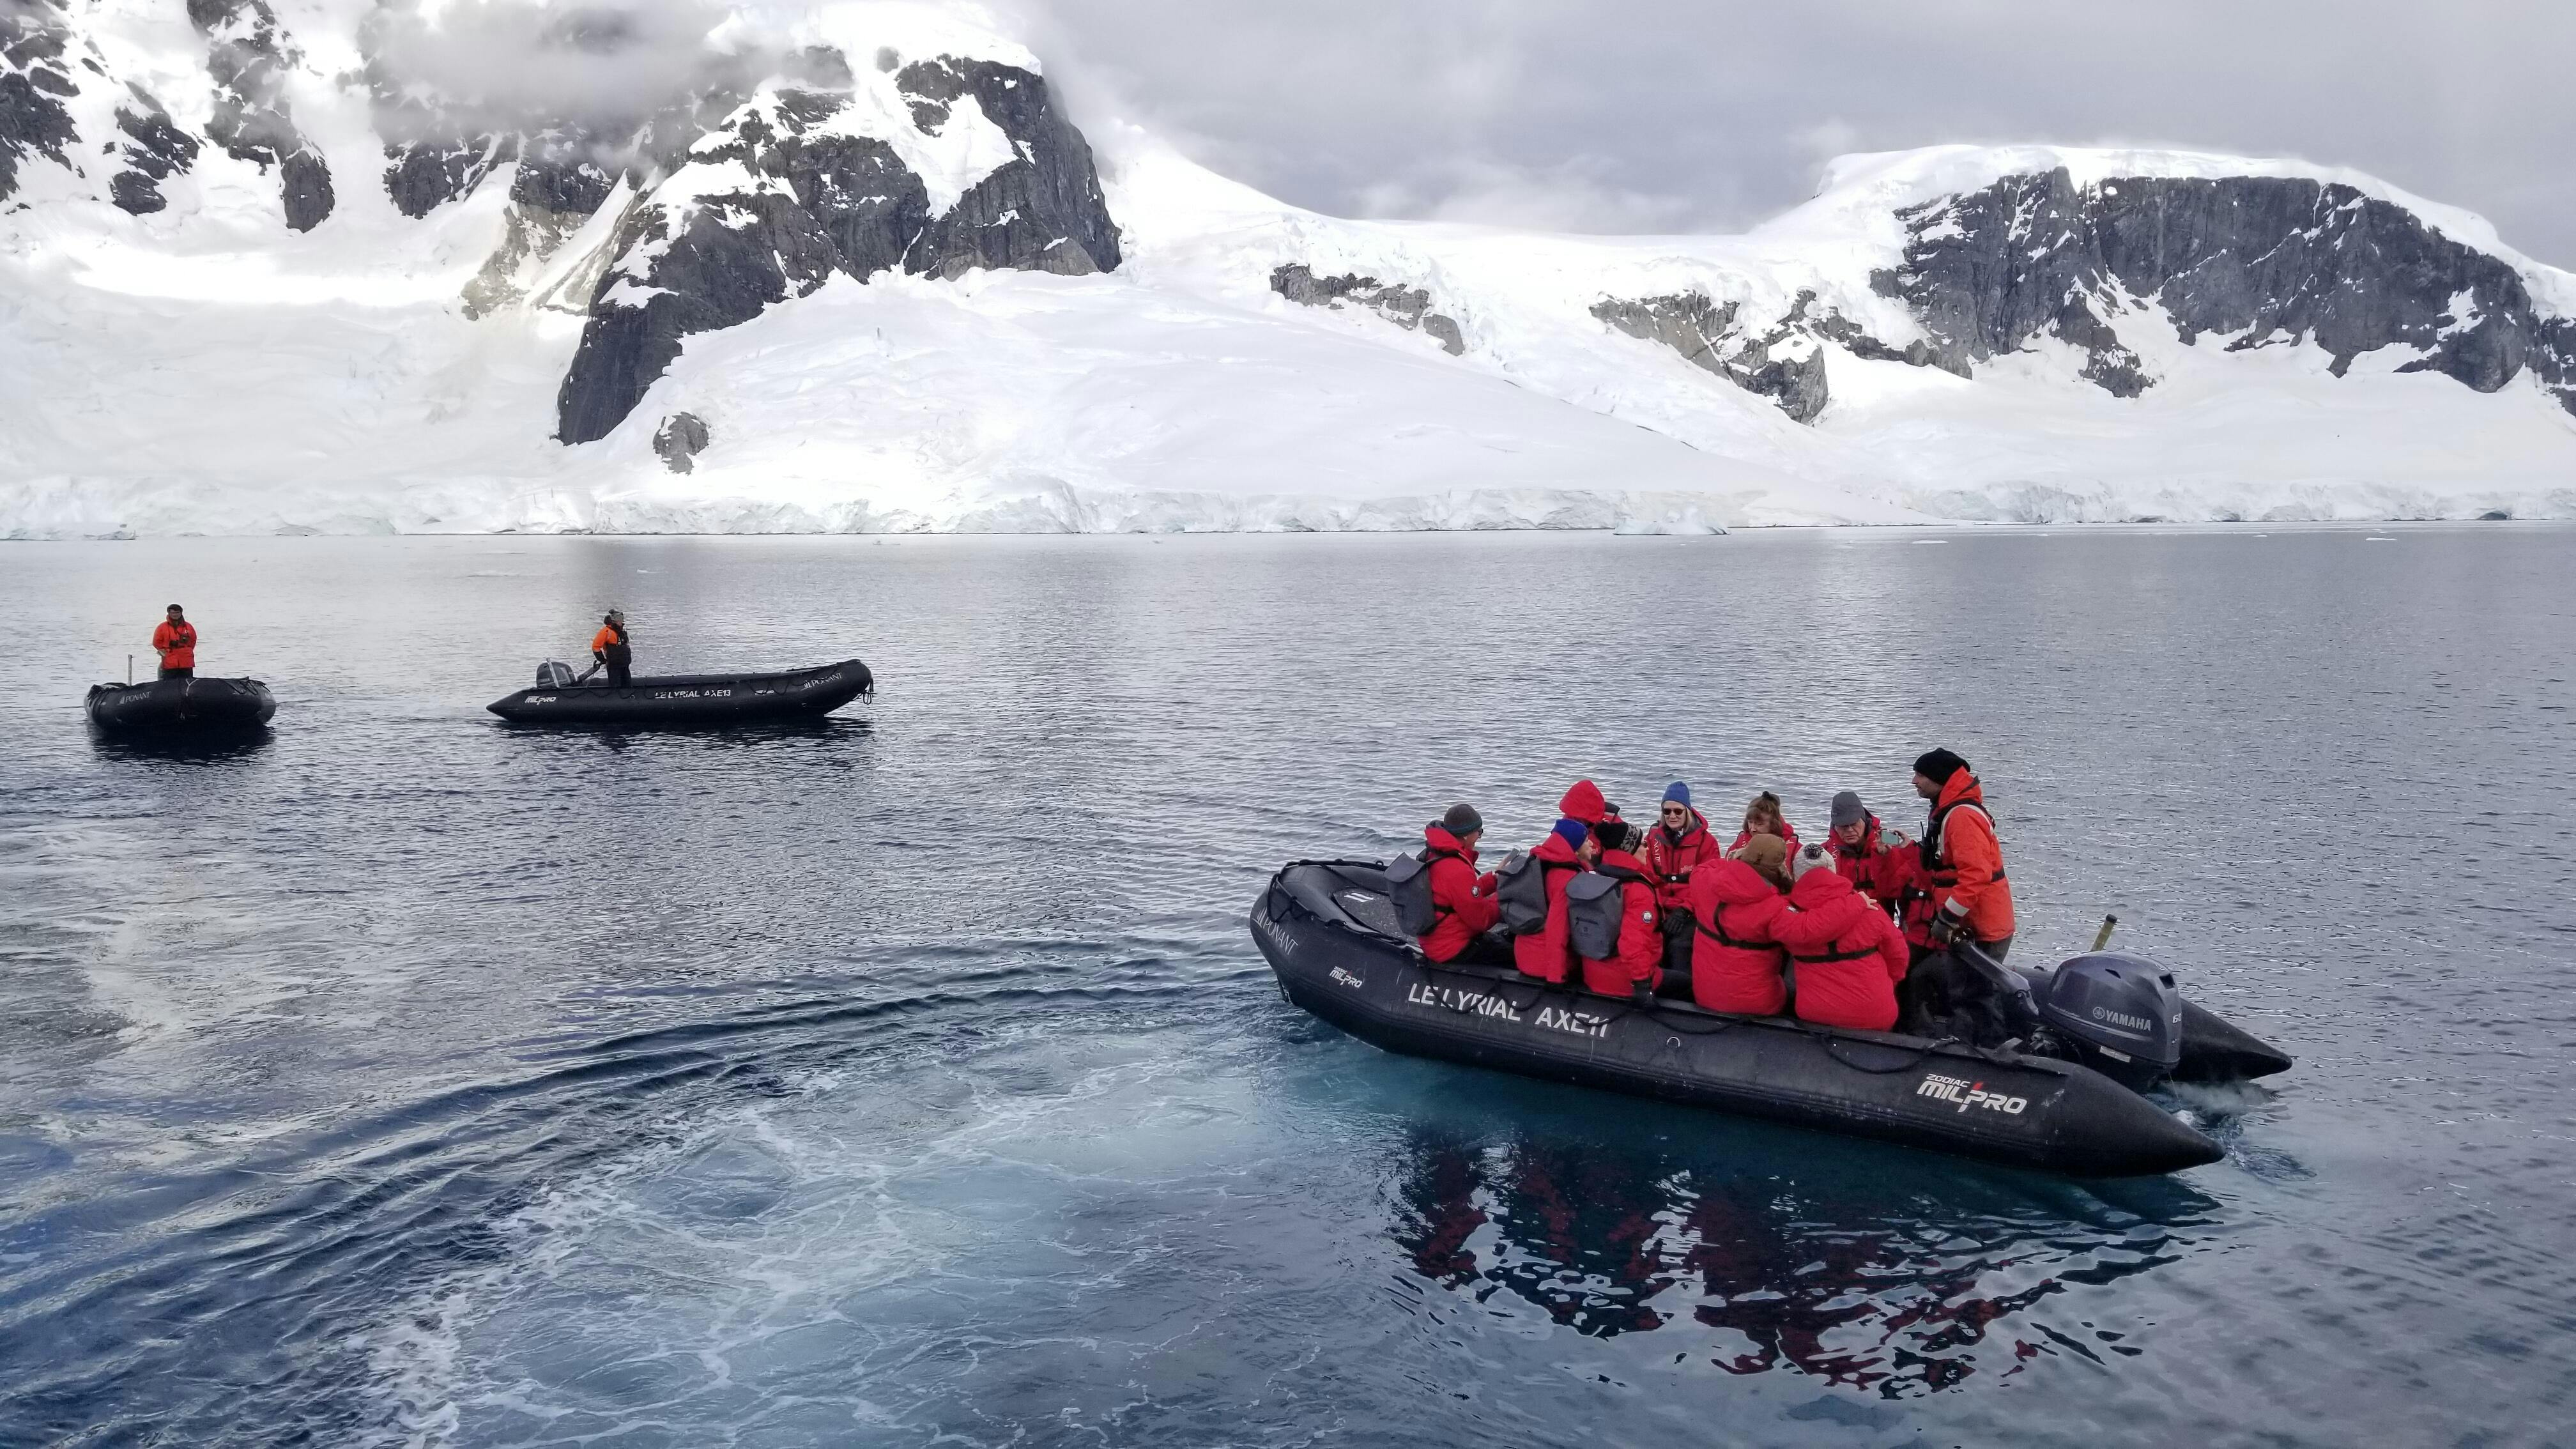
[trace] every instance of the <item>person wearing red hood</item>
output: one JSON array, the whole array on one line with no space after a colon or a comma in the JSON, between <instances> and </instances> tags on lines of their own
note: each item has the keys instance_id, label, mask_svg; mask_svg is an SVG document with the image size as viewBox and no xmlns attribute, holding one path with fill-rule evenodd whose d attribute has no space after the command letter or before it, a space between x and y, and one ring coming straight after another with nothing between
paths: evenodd
<instances>
[{"instance_id":1,"label":"person wearing red hood","mask_svg":"<svg viewBox=\"0 0 2576 1449\"><path fill-rule=\"evenodd\" d=\"M1763 791L1747 805L1741 832L1728 850L1740 851L1757 835L1768 834L1780 837L1789 852L1794 855L1801 846L1793 828L1786 822L1780 798L1773 792Z\"/></svg>"},{"instance_id":2,"label":"person wearing red hood","mask_svg":"<svg viewBox=\"0 0 2576 1449\"><path fill-rule=\"evenodd\" d=\"M1561 798L1559 806L1561 817L1578 822L1587 827L1599 822L1610 809L1601 790L1590 779L1582 779L1575 783Z\"/></svg>"},{"instance_id":3,"label":"person wearing red hood","mask_svg":"<svg viewBox=\"0 0 2576 1449\"><path fill-rule=\"evenodd\" d=\"M1696 872L1689 886L1688 913L1694 939L1689 982L1695 1003L1712 1011L1765 1016L1778 1014L1786 1005L1785 954L1777 943L1773 928L1789 912L1779 890L1743 859L1718 859Z\"/></svg>"},{"instance_id":4,"label":"person wearing red hood","mask_svg":"<svg viewBox=\"0 0 2576 1449\"><path fill-rule=\"evenodd\" d=\"M1654 886L1666 944L1664 964L1667 974L1685 974L1692 959L1689 888L1694 872L1719 856L1704 819L1692 806L1688 784L1675 780L1666 790L1661 805L1659 823L1647 829L1639 855Z\"/></svg>"},{"instance_id":5,"label":"person wearing red hood","mask_svg":"<svg viewBox=\"0 0 2576 1449\"><path fill-rule=\"evenodd\" d=\"M1486 965L1513 965L1510 947L1488 934L1500 918L1495 875L1477 871L1477 847L1483 828L1480 815L1470 804L1452 805L1439 821L1426 826L1423 859L1429 864L1431 896L1438 919L1432 930L1418 939L1423 951L1432 962Z\"/></svg>"},{"instance_id":6,"label":"person wearing red hood","mask_svg":"<svg viewBox=\"0 0 2576 1449\"><path fill-rule=\"evenodd\" d=\"M1793 909L1773 929L1798 973L1793 1012L1800 1019L1849 1029L1888 1031L1898 1023L1895 984L1906 976L1909 962L1905 942L1889 918L1833 868L1834 854L1822 846L1808 846L1792 862L1795 881L1788 902Z\"/></svg>"},{"instance_id":7,"label":"person wearing red hood","mask_svg":"<svg viewBox=\"0 0 2576 1449\"><path fill-rule=\"evenodd\" d=\"M1584 987L1595 993L1612 996L1650 996L1662 984L1663 937L1659 929L1655 887L1642 860L1633 853L1638 838L1635 830L1611 814L1593 827L1592 837L1596 851L1594 870L1621 881L1619 907L1621 922L1616 957L1607 960L1581 957Z\"/></svg>"},{"instance_id":8,"label":"person wearing red hood","mask_svg":"<svg viewBox=\"0 0 2576 1449\"><path fill-rule=\"evenodd\" d=\"M1550 983L1565 983L1574 968L1564 888L1573 876L1586 870L1592 849L1588 824L1568 816L1559 820L1546 838L1529 852L1529 859L1541 873L1546 896L1545 922L1541 930L1512 938L1516 968L1525 975Z\"/></svg>"}]
</instances>

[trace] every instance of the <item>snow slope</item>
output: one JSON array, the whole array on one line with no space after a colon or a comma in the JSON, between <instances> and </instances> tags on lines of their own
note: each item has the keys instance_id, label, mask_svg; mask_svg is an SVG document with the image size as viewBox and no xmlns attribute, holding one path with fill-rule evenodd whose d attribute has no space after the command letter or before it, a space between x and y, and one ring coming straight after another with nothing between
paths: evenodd
<instances>
[{"instance_id":1,"label":"snow slope","mask_svg":"<svg viewBox=\"0 0 2576 1449\"><path fill-rule=\"evenodd\" d=\"M0 536L379 531L948 531L1586 527L1687 531L1741 525L1982 519L2576 517L2576 417L2531 374L2484 393L2372 351L2335 377L2319 347L2187 345L2138 298L2118 330L2156 385L2121 398L2079 377L2084 358L2046 338L1957 374L1918 359L1938 338L1873 276L1907 264L1906 210L2037 168L2066 167L2082 186L2112 177L2292 175L2347 184L2512 267L2538 309L2576 314L2576 279L2506 251L2481 222L2360 178L2282 163L2156 153L1954 148L1837 161L1815 201L1741 237L1600 238L1324 218L1212 175L1133 127L1083 118L1125 259L1113 272L835 275L737 325L694 333L610 435L574 448L556 442L556 395L595 306L628 206L706 207L699 162L624 182L553 250L522 261L511 301L470 315L464 298L523 223L511 200L523 163L503 161L459 198L413 218L390 202L365 92L352 86L361 12L345 0L307 0L280 11L303 51L289 88L296 127L331 163L338 205L308 232L285 225L273 176L210 145L149 216L108 204L98 176L27 161L0 228ZM708 42L984 57L1035 71L1035 62L971 10L859 0L773 21L739 11ZM966 96L954 124L915 128L899 95L854 62L856 106L833 125L887 141L928 186L936 217L1013 154ZM144 78L181 129L208 125L200 39L161 4L98 0L81 23L110 73ZM1730 347L1772 325L1764 394L1603 320L1607 300L1687 297L1734 309ZM680 473L655 451L656 423L686 412L711 441ZM1369 285L1328 302L1292 300L1286 267ZM1863 338L1876 361L1808 325L1821 316Z\"/></svg>"}]
</instances>

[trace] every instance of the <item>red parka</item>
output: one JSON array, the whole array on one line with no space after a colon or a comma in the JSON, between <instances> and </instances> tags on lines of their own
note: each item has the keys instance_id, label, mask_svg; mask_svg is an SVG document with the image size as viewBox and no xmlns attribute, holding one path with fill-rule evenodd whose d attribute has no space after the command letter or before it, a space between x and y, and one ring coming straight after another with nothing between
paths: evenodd
<instances>
[{"instance_id":1,"label":"red parka","mask_svg":"<svg viewBox=\"0 0 2576 1449\"><path fill-rule=\"evenodd\" d=\"M1640 859L1626 851L1606 850L1602 852L1597 869L1622 879L1621 896L1622 923L1617 958L1606 961L1582 958L1583 982L1587 989L1604 995L1627 996L1638 982L1652 990L1660 984L1663 939L1659 929L1655 890ZM1551 921L1553 925L1557 901L1551 898Z\"/></svg>"},{"instance_id":2,"label":"red parka","mask_svg":"<svg viewBox=\"0 0 2576 1449\"><path fill-rule=\"evenodd\" d=\"M1694 919L1690 977L1695 1002L1713 1011L1755 1015L1776 1015L1785 1007L1784 951L1775 944L1774 926L1790 912L1775 887L1743 861L1721 860L1695 874L1689 889L1689 908Z\"/></svg>"},{"instance_id":3,"label":"red parka","mask_svg":"<svg viewBox=\"0 0 2576 1449\"><path fill-rule=\"evenodd\" d=\"M1903 939L1889 918L1839 874L1814 869L1799 880L1788 899L1794 911L1774 929L1796 966L1797 988L1794 1009L1798 1018L1839 1027L1882 1031L1892 1029L1899 1013L1893 986L1905 976L1910 959Z\"/></svg>"},{"instance_id":4,"label":"red parka","mask_svg":"<svg viewBox=\"0 0 2576 1449\"><path fill-rule=\"evenodd\" d=\"M1801 848L1799 840L1792 826L1784 819L1778 833L1783 840L1789 857L1794 858ZM1728 849L1729 853L1740 850L1750 841L1754 833L1749 828L1740 831L1733 843Z\"/></svg>"},{"instance_id":5,"label":"red parka","mask_svg":"<svg viewBox=\"0 0 2576 1449\"><path fill-rule=\"evenodd\" d=\"M1520 972L1551 983L1563 983L1572 971L1573 958L1569 936L1565 887L1572 876L1584 869L1572 848L1562 836L1551 833L1529 852L1531 857L1543 871L1547 900L1546 924L1539 932L1513 938L1515 962Z\"/></svg>"},{"instance_id":6,"label":"red parka","mask_svg":"<svg viewBox=\"0 0 2576 1449\"><path fill-rule=\"evenodd\" d=\"M1928 872L1932 911L1937 914L1954 898L1963 908L1968 929L1978 941L1994 941L2016 933L2015 911L1992 818L1985 810L1980 783L1967 770L1959 770L1946 782L1935 801L1924 845L1932 851Z\"/></svg>"},{"instance_id":7,"label":"red parka","mask_svg":"<svg viewBox=\"0 0 2576 1449\"><path fill-rule=\"evenodd\" d=\"M1720 858L1704 818L1692 809L1687 823L1678 836L1660 823L1648 829L1641 858L1654 885L1659 909L1667 911L1682 909L1689 905L1689 884L1695 870Z\"/></svg>"},{"instance_id":8,"label":"red parka","mask_svg":"<svg viewBox=\"0 0 2576 1449\"><path fill-rule=\"evenodd\" d=\"M1478 874L1476 852L1437 823L1425 828L1426 853L1430 859L1431 889L1435 910L1441 913L1433 929L1418 939L1423 951L1433 962L1447 962L1459 955L1475 937L1493 926L1499 917L1499 903L1495 897L1496 878L1490 873Z\"/></svg>"},{"instance_id":9,"label":"red parka","mask_svg":"<svg viewBox=\"0 0 2576 1449\"><path fill-rule=\"evenodd\" d=\"M1559 804L1559 815L1590 825L1601 822L1607 808L1605 796L1591 780L1580 780L1561 797Z\"/></svg>"},{"instance_id":10,"label":"red parka","mask_svg":"<svg viewBox=\"0 0 2576 1449\"><path fill-rule=\"evenodd\" d=\"M1881 840L1881 824L1874 815L1867 815L1859 843L1844 843L1838 830L1830 834L1836 872L1891 915L1898 911L1907 870L1898 853L1887 848Z\"/></svg>"}]
</instances>

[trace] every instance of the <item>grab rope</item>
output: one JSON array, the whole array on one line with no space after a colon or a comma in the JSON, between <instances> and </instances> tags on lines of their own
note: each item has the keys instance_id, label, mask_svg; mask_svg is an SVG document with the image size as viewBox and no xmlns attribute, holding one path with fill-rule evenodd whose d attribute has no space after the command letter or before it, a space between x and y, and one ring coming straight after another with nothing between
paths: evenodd
<instances>
[{"instance_id":1,"label":"grab rope","mask_svg":"<svg viewBox=\"0 0 2576 1449\"><path fill-rule=\"evenodd\" d=\"M1826 1054L1840 1064L1865 1074L1876 1075L1890 1075L1915 1069L1942 1047L1961 1043L1957 1037L1945 1037L1931 1041L1914 1051L1910 1059L1900 1064L1886 1067L1873 1067L1851 1060L1835 1048L1847 1039L1829 1033L1809 1030L1805 1033L1821 1044ZM1890 1046L1888 1050L1906 1050Z\"/></svg>"}]
</instances>

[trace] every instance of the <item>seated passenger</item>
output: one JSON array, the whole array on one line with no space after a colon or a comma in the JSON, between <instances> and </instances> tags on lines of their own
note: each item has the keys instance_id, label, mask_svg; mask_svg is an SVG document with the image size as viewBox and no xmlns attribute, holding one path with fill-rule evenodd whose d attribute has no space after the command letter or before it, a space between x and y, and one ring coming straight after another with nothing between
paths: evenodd
<instances>
[{"instance_id":1,"label":"seated passenger","mask_svg":"<svg viewBox=\"0 0 2576 1449\"><path fill-rule=\"evenodd\" d=\"M1837 873L1892 916L1898 912L1907 875L1902 862L1895 859L1907 842L1901 832L1882 832L1881 823L1865 807L1857 793L1847 790L1834 795L1831 807L1831 833Z\"/></svg>"},{"instance_id":2,"label":"seated passenger","mask_svg":"<svg viewBox=\"0 0 2576 1449\"><path fill-rule=\"evenodd\" d=\"M1610 808L1596 785L1587 778L1576 782L1561 798L1559 806L1561 817L1577 821L1587 827L1599 822Z\"/></svg>"},{"instance_id":3,"label":"seated passenger","mask_svg":"<svg viewBox=\"0 0 2576 1449\"><path fill-rule=\"evenodd\" d=\"M1619 883L1613 900L1604 899L1602 915L1615 934L1615 953L1598 959L1584 953L1580 931L1572 933L1586 989L1609 996L1650 996L1661 983L1664 945L1658 922L1655 890L1642 861L1633 853L1637 832L1613 816L1606 818L1592 829L1597 874Z\"/></svg>"},{"instance_id":4,"label":"seated passenger","mask_svg":"<svg viewBox=\"0 0 2576 1449\"><path fill-rule=\"evenodd\" d=\"M1690 887L1688 917L1693 939L1689 978L1694 1002L1713 1011L1755 1015L1776 1015L1786 1006L1785 953L1777 944L1772 928L1788 911L1779 891L1747 861L1723 858L1696 872Z\"/></svg>"},{"instance_id":5,"label":"seated passenger","mask_svg":"<svg viewBox=\"0 0 2576 1449\"><path fill-rule=\"evenodd\" d=\"M1676 780L1664 792L1658 824L1648 829L1640 855L1655 888L1662 930L1666 938L1664 966L1668 975L1685 975L1692 959L1689 888L1695 869L1715 861L1718 854L1703 817L1691 806L1688 784Z\"/></svg>"},{"instance_id":6,"label":"seated passenger","mask_svg":"<svg viewBox=\"0 0 2576 1449\"><path fill-rule=\"evenodd\" d=\"M1742 849L1757 835L1768 834L1780 837L1789 852L1794 853L1799 847L1798 837L1785 820L1780 799L1775 793L1764 791L1755 797L1747 806L1743 820L1743 828L1731 849Z\"/></svg>"},{"instance_id":7,"label":"seated passenger","mask_svg":"<svg viewBox=\"0 0 2576 1449\"><path fill-rule=\"evenodd\" d=\"M1833 854L1819 845L1803 849L1793 867L1797 879L1788 900L1793 909L1773 930L1788 952L1796 973L1794 1012L1799 1019L1845 1028L1880 1031L1893 1029L1899 1016L1894 986L1905 977L1908 962L1904 940L1888 917L1833 869Z\"/></svg>"},{"instance_id":8,"label":"seated passenger","mask_svg":"<svg viewBox=\"0 0 2576 1449\"><path fill-rule=\"evenodd\" d=\"M1478 965L1513 965L1514 958L1510 943L1489 934L1499 917L1495 875L1477 872L1477 847L1483 829L1480 813L1464 803L1451 806L1441 820L1425 827L1425 848L1421 857L1429 865L1431 899L1438 919L1432 930L1418 938L1422 950L1433 962Z\"/></svg>"},{"instance_id":9,"label":"seated passenger","mask_svg":"<svg viewBox=\"0 0 2576 1449\"><path fill-rule=\"evenodd\" d=\"M1513 901L1515 881L1502 881L1498 886L1508 929L1512 931L1513 964L1524 974L1549 983L1564 983L1572 971L1573 959L1566 918L1565 887L1573 876L1584 871L1592 851L1588 824L1571 818L1560 819L1549 835L1527 854L1527 866L1520 879L1531 898Z\"/></svg>"},{"instance_id":10,"label":"seated passenger","mask_svg":"<svg viewBox=\"0 0 2576 1449\"><path fill-rule=\"evenodd\" d=\"M1730 858L1742 861L1773 887L1777 893L1786 895L1791 886L1788 866L1789 852L1785 843L1778 835L1756 834L1728 853Z\"/></svg>"}]
</instances>

